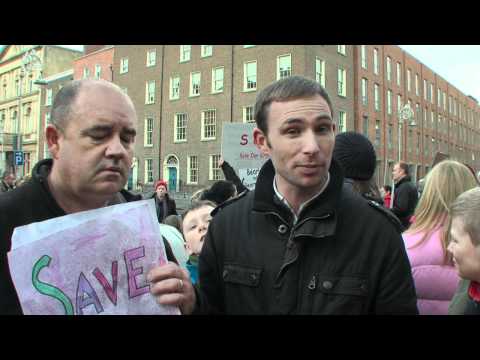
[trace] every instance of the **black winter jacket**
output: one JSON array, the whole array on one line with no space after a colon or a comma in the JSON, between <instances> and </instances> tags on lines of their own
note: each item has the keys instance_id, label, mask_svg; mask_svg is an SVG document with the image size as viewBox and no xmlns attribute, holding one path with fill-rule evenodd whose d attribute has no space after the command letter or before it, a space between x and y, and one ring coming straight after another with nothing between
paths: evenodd
<instances>
[{"instance_id":1,"label":"black winter jacket","mask_svg":"<svg viewBox=\"0 0 480 360\"><path fill-rule=\"evenodd\" d=\"M156 195L156 193L152 193L154 194L149 198L153 198L155 200L155 204L157 215L157 219L159 223L162 223L164 219L168 216L173 215L178 215L176 208L176 204L175 200L170 198L168 194L165 194L164 200L160 202Z\"/></svg>"},{"instance_id":2,"label":"black winter jacket","mask_svg":"<svg viewBox=\"0 0 480 360\"><path fill-rule=\"evenodd\" d=\"M407 229L410 225L410 219L414 212L418 201L418 192L415 186L411 181L410 177L406 176L397 183L395 185L393 204L392 211L399 219Z\"/></svg>"},{"instance_id":3,"label":"black winter jacket","mask_svg":"<svg viewBox=\"0 0 480 360\"><path fill-rule=\"evenodd\" d=\"M32 172L32 179L20 187L14 190L0 196L0 315L7 314L22 314L21 307L9 272L7 253L11 248L11 238L15 227L46 220L57 217L66 215L65 211L57 204L50 191L48 186L47 177L52 165L52 160L48 159L38 162ZM127 202L141 200L141 196L132 194L125 190L121 190L121 194ZM163 239L168 260L176 262L176 261L168 241Z\"/></svg>"},{"instance_id":4,"label":"black winter jacket","mask_svg":"<svg viewBox=\"0 0 480 360\"><path fill-rule=\"evenodd\" d=\"M201 287L196 289L197 301L195 313L262 314L417 314L416 297L410 266L400 233L388 219L381 206L374 206L343 186L343 178L338 164L332 161L330 182L325 191L303 210L296 224L290 211L275 196L273 188L274 169L270 159L261 169L255 189L228 203L214 215L199 260L199 279Z\"/></svg>"}]
</instances>

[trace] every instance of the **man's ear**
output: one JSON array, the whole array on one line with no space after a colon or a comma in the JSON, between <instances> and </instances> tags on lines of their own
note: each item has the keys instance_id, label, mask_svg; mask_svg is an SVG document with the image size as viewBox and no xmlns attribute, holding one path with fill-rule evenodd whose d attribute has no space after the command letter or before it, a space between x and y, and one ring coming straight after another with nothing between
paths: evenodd
<instances>
[{"instance_id":1,"label":"man's ear","mask_svg":"<svg viewBox=\"0 0 480 360\"><path fill-rule=\"evenodd\" d=\"M59 130L54 126L54 125L50 124L46 127L45 132L45 137L48 147L49 151L51 154L53 159L57 159L60 148L60 146L59 139L61 135Z\"/></svg>"},{"instance_id":2,"label":"man's ear","mask_svg":"<svg viewBox=\"0 0 480 360\"><path fill-rule=\"evenodd\" d=\"M253 135L254 143L259 150L265 155L270 155L270 149L267 137L263 132L263 131L256 127L255 127L253 131Z\"/></svg>"}]
</instances>

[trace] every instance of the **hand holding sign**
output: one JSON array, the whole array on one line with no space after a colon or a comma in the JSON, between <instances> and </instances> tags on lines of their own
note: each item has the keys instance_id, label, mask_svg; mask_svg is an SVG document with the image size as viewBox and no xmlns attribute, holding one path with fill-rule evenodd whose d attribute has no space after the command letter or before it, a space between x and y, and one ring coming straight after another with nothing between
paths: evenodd
<instances>
[{"instance_id":1,"label":"hand holding sign","mask_svg":"<svg viewBox=\"0 0 480 360\"><path fill-rule=\"evenodd\" d=\"M194 308L196 298L192 283L191 283L189 274L187 270L181 268L177 265L170 262L169 264L157 267L151 270L146 278L152 283L150 290L152 294L156 297L158 303L164 305L169 305L178 306L184 315L192 313Z\"/></svg>"}]
</instances>

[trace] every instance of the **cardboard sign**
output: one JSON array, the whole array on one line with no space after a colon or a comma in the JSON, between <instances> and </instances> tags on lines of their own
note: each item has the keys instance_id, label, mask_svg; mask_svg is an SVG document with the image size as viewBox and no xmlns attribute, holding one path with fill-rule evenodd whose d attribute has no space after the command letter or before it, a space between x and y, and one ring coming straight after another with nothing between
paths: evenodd
<instances>
[{"instance_id":1,"label":"cardboard sign","mask_svg":"<svg viewBox=\"0 0 480 360\"><path fill-rule=\"evenodd\" d=\"M179 310L175 307L160 306L150 292L150 286L145 277L151 268L167 263L164 246L156 216L154 199L142 201L134 202L73 214L16 228L12 238L12 250L8 254L11 276L17 291L24 314L69 315L121 314L179 314Z\"/></svg>"},{"instance_id":2,"label":"cardboard sign","mask_svg":"<svg viewBox=\"0 0 480 360\"><path fill-rule=\"evenodd\" d=\"M264 163L269 157L261 153L254 143L253 134L253 130L257 124L253 123L223 123L222 146L222 157L234 168L242 182L248 189L254 190L257 176L260 169Z\"/></svg>"}]
</instances>

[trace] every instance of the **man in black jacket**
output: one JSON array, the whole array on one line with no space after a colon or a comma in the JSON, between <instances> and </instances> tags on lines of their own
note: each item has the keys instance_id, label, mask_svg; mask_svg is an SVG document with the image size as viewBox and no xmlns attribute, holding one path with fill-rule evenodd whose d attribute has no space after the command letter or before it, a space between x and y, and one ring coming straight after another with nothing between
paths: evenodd
<instances>
[{"instance_id":1,"label":"man in black jacket","mask_svg":"<svg viewBox=\"0 0 480 360\"><path fill-rule=\"evenodd\" d=\"M395 163L393 170L393 179L395 183L394 189L392 210L402 223L406 230L410 225L410 221L418 201L418 192L409 175L409 169L407 164L403 162Z\"/></svg>"},{"instance_id":2,"label":"man in black jacket","mask_svg":"<svg viewBox=\"0 0 480 360\"><path fill-rule=\"evenodd\" d=\"M1 193L13 190L15 187L15 175L10 171L7 170L3 172L1 181L0 182L0 193Z\"/></svg>"},{"instance_id":3,"label":"man in black jacket","mask_svg":"<svg viewBox=\"0 0 480 360\"><path fill-rule=\"evenodd\" d=\"M388 219L383 208L367 202L344 186L342 172L338 164L332 160L335 128L330 100L326 92L317 82L302 77L294 76L272 83L258 95L255 110L257 127L254 131L255 142L261 151L272 159L265 163L259 174L255 189L215 210L199 260L199 287L195 288L196 303L192 304L174 285L177 271L174 266L156 269L150 273L151 279L156 283L152 291L161 303L183 304L182 312L234 314L417 314L416 297L409 263L399 230Z\"/></svg>"},{"instance_id":4,"label":"man in black jacket","mask_svg":"<svg viewBox=\"0 0 480 360\"><path fill-rule=\"evenodd\" d=\"M9 271L7 253L11 248L11 237L16 227L65 215L130 201L139 200L140 196L136 197L123 189L132 162L137 119L132 101L117 86L105 81L84 80L73 82L62 88L55 98L51 113L52 123L46 127L46 140L53 159L41 160L33 169L32 179L19 188L4 194L0 198L0 314L21 314L22 310ZM167 251L167 258L175 260L169 244L164 240Z\"/></svg>"}]
</instances>

